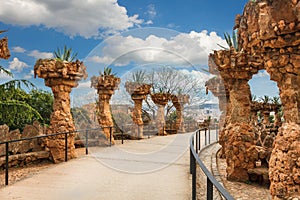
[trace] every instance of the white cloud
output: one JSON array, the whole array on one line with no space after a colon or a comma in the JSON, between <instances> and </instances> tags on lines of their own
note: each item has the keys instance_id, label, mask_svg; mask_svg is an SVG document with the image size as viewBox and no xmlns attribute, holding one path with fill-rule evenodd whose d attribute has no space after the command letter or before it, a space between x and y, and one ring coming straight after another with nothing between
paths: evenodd
<instances>
[{"instance_id":1,"label":"white cloud","mask_svg":"<svg viewBox=\"0 0 300 200\"><path fill-rule=\"evenodd\" d=\"M34 70L31 70L29 74L24 75L24 79L31 79L32 78L34 74Z\"/></svg>"},{"instance_id":2,"label":"white cloud","mask_svg":"<svg viewBox=\"0 0 300 200\"><path fill-rule=\"evenodd\" d=\"M16 47L12 47L12 52L19 53L24 53L26 50L23 48L19 46L14 46Z\"/></svg>"},{"instance_id":3,"label":"white cloud","mask_svg":"<svg viewBox=\"0 0 300 200\"><path fill-rule=\"evenodd\" d=\"M37 25L35 26L43 25L47 28L52 28L58 31L65 33L66 35L73 36L79 35L88 38L95 36L99 36L100 32L113 33L118 31L122 31L140 24L144 21L139 19L138 15L128 16L126 8L118 4L117 0L71 0L67 1L55 0L7 0L2 2L1 1L0 14L1 21L5 23L24 26Z\"/></svg>"},{"instance_id":4,"label":"white cloud","mask_svg":"<svg viewBox=\"0 0 300 200\"><path fill-rule=\"evenodd\" d=\"M9 68L10 70L14 70L20 72L25 68L29 67L28 66L25 62L20 61L17 57L14 57L12 61L9 62Z\"/></svg>"},{"instance_id":5,"label":"white cloud","mask_svg":"<svg viewBox=\"0 0 300 200\"><path fill-rule=\"evenodd\" d=\"M148 8L147 13L150 19L156 18L155 17L157 14L155 7L155 5L153 4L151 4L147 6L147 10Z\"/></svg>"},{"instance_id":6,"label":"white cloud","mask_svg":"<svg viewBox=\"0 0 300 200\"><path fill-rule=\"evenodd\" d=\"M150 35L144 39L138 38L139 37L117 35L107 40L105 45L101 50L100 54L88 58L89 61L106 64L110 64L112 63L117 66L123 66L133 62L140 64L150 63L154 62L159 63L183 65L206 65L208 61L208 56L213 50L220 49L218 44L226 46L226 42L214 32L209 33L205 30L201 32L192 31L189 33L181 33L168 39L154 35Z\"/></svg>"},{"instance_id":7,"label":"white cloud","mask_svg":"<svg viewBox=\"0 0 300 200\"><path fill-rule=\"evenodd\" d=\"M31 51L29 54L28 52L28 56L34 57L36 59L40 59L51 58L53 57L53 53L49 52L41 52L38 50L35 50Z\"/></svg>"},{"instance_id":8,"label":"white cloud","mask_svg":"<svg viewBox=\"0 0 300 200\"><path fill-rule=\"evenodd\" d=\"M76 87L79 88L91 88L91 81L87 81L85 82L79 82L78 86Z\"/></svg>"}]
</instances>

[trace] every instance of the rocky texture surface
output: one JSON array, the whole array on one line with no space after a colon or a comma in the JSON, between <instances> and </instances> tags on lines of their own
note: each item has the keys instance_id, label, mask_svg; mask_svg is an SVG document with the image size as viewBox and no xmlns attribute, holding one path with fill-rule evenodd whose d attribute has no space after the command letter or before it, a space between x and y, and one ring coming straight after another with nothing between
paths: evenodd
<instances>
[{"instance_id":1,"label":"rocky texture surface","mask_svg":"<svg viewBox=\"0 0 300 200\"><path fill-rule=\"evenodd\" d=\"M1 142L5 141L16 140L24 138L28 138L43 135L44 128L40 126L39 122L34 121L33 125L26 125L22 133L18 130L9 131L9 127L6 125L0 125L0 140ZM44 150L43 144L43 140L41 139L36 139L32 140L26 140L18 142L14 142L9 144L9 152L14 155L19 154L36 151L40 151ZM5 145L3 144L4 145L0 145L0 157L5 155Z\"/></svg>"},{"instance_id":2,"label":"rocky texture surface","mask_svg":"<svg viewBox=\"0 0 300 200\"><path fill-rule=\"evenodd\" d=\"M175 124L176 124L176 130L181 133L183 133L185 132L184 123L183 112L183 108L184 104L190 103L189 102L189 95L186 95L181 94L177 95L173 95L171 96L171 100L173 104L176 109L176 114L177 116Z\"/></svg>"},{"instance_id":3,"label":"rocky texture surface","mask_svg":"<svg viewBox=\"0 0 300 200\"><path fill-rule=\"evenodd\" d=\"M86 68L83 63L77 60L73 62L60 61L55 59L38 59L34 67L35 76L45 79L45 85L51 88L54 95L53 112L50 118L51 118L50 125L46 132L48 134L60 133L67 132L71 132L75 130L75 128L70 110L70 93L73 87L77 87L79 80L87 78ZM64 153L65 145L64 134L59 135L50 137L45 140L46 146L50 151L51 156L54 162L56 163L64 161L65 154ZM74 134L68 134L68 158L75 158Z\"/></svg>"},{"instance_id":4,"label":"rocky texture surface","mask_svg":"<svg viewBox=\"0 0 300 200\"><path fill-rule=\"evenodd\" d=\"M167 134L164 129L165 125L165 116L164 109L166 105L169 101L171 97L171 94L167 93L154 93L156 94L151 94L151 98L152 100L158 107L156 122L156 124L158 128L158 135L165 135Z\"/></svg>"},{"instance_id":5,"label":"rocky texture surface","mask_svg":"<svg viewBox=\"0 0 300 200\"><path fill-rule=\"evenodd\" d=\"M7 59L10 57L10 52L8 48L8 38L6 37L2 38L0 40L0 58Z\"/></svg>"},{"instance_id":6,"label":"rocky texture surface","mask_svg":"<svg viewBox=\"0 0 300 200\"><path fill-rule=\"evenodd\" d=\"M255 159L257 156L257 152L255 151L254 136L254 131L252 127L248 125L250 123L251 109L251 96L250 87L248 83L254 73L257 73L258 69L256 68L249 68L246 59L247 55L241 52L237 52L233 49L225 50L216 51L212 54L210 54L210 71L214 73L219 70L218 76L220 77L207 83L208 88L214 88L214 83L216 88L212 90L222 101L227 100L226 109L226 115L223 121L224 125L220 133L220 137L219 141L223 148L223 152L226 157L228 169L227 168L228 175L228 179L233 180L244 181L248 181L247 170L254 167ZM220 80L217 79L222 79L224 87L220 89ZM236 158L239 153L244 156ZM225 110L223 103L221 109ZM247 142L247 145L242 143Z\"/></svg>"},{"instance_id":7,"label":"rocky texture surface","mask_svg":"<svg viewBox=\"0 0 300 200\"><path fill-rule=\"evenodd\" d=\"M119 88L118 87L120 83L120 78L116 77L112 75L102 75L98 77L94 76L91 79L91 86L97 89L97 94L98 92L99 100L97 110L97 115L98 121L104 132L104 133L108 140L110 139L110 134L112 134L111 137L113 145L114 143L113 132L111 133L113 125L113 122L110 109L110 101L111 97L114 93L114 91Z\"/></svg>"},{"instance_id":8,"label":"rocky texture surface","mask_svg":"<svg viewBox=\"0 0 300 200\"><path fill-rule=\"evenodd\" d=\"M272 196L276 199L287 199L293 197L300 197L300 128L299 124L293 123L286 123L281 127L274 143L274 147L270 161L270 166L269 173L271 184L270 189Z\"/></svg>"},{"instance_id":9,"label":"rocky texture surface","mask_svg":"<svg viewBox=\"0 0 300 200\"><path fill-rule=\"evenodd\" d=\"M255 147L254 140L255 134L253 128L249 124L244 122L240 123L236 122L228 125L225 129L224 137L225 143L224 142L225 148L225 153L226 157L227 167L226 171L228 180L241 181L248 181L248 175L247 170L255 167L255 161L258 160L258 153Z\"/></svg>"},{"instance_id":10,"label":"rocky texture surface","mask_svg":"<svg viewBox=\"0 0 300 200\"><path fill-rule=\"evenodd\" d=\"M148 94L150 94L151 85L149 84L141 84L134 82L126 82L125 85L126 90L131 96L131 98L134 102L134 106L132 114L132 117L133 121L137 126L134 131L135 133L134 137L141 138L143 138L143 128L142 109L142 101L146 99Z\"/></svg>"},{"instance_id":11,"label":"rocky texture surface","mask_svg":"<svg viewBox=\"0 0 300 200\"><path fill-rule=\"evenodd\" d=\"M235 28L237 28L238 42L237 50L233 49L216 51L210 57L210 71L222 78L222 80L225 86L225 90L232 85L236 85L237 82L230 82L230 79L240 79L238 82L245 81L259 70L266 69L272 80L276 81L280 92L281 101L284 108L284 116L285 122L284 126L293 127L299 130L300 116L300 86L300 67L300 52L299 48L300 40L300 25L299 21L300 17L300 2L297 0L283 0L279 1L260 0L248 2L245 7L243 15L237 15L236 20ZM278 181L272 177L270 172L271 186L271 192L274 199L286 199L290 197L299 196L299 189L297 190L283 178ZM286 142L285 153L278 158L279 154L274 153L279 151L280 146L275 143L273 152L270 160L282 159L287 160L291 159L287 155L295 150ZM286 170L278 170L278 166L273 163L275 162L270 162L270 171L277 170L281 177L289 177L290 170L295 170L292 165L285 165ZM243 98L238 96L231 97L230 87L229 90L229 101L226 111L234 111L232 107L237 101L235 100ZM246 119L243 112L235 112L237 115L236 119ZM243 103L238 106L246 106L246 108L234 108L238 110L244 110L248 114L249 107ZM225 123L225 128L232 119L227 116L233 116L228 112ZM281 131L285 130L287 136L292 129L280 129ZM294 181L295 186L300 184ZM245 92L244 97L249 93ZM266 117L269 113L264 113ZM277 137L281 138L280 133ZM271 182L276 181L276 184ZM293 125L294 122L297 126Z\"/></svg>"}]
</instances>

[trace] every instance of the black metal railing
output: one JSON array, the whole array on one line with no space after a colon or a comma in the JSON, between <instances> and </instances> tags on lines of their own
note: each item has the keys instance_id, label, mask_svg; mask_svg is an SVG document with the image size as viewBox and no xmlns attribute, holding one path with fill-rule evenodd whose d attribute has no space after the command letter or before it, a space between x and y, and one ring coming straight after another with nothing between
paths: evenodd
<instances>
[{"instance_id":1,"label":"black metal railing","mask_svg":"<svg viewBox=\"0 0 300 200\"><path fill-rule=\"evenodd\" d=\"M196 200L197 188L196 189L197 179L197 164L198 164L201 170L202 170L206 177L207 181L206 186L207 186L206 193L207 200L212 200L213 198L213 187L215 187L224 198L228 200L234 200L234 199L229 193L215 178L206 167L199 157L198 153L200 149L210 144L211 144L211 128L204 128L198 130L191 136L190 141L190 173L192 176L192 200ZM218 140L218 130L216 125L215 130L215 140L214 142ZM204 133L204 137L201 141L201 135L203 135Z\"/></svg>"},{"instance_id":2,"label":"black metal railing","mask_svg":"<svg viewBox=\"0 0 300 200\"><path fill-rule=\"evenodd\" d=\"M102 130L103 126L102 128L96 128L80 130L77 130L69 132L63 132L45 135L36 136L34 137L24 138L13 140L0 142L0 145L5 145L5 185L8 185L9 171L9 144L12 143L19 142L27 140L32 140L46 138L60 135L64 135L65 145L65 162L69 161L68 160L68 136L69 134L73 134L81 132L84 132L85 134L85 146L86 154L88 154L88 146L89 148L88 142L89 136L88 138L89 132L97 130ZM110 129L110 147L112 143L112 128L114 127L109 127Z\"/></svg>"}]
</instances>

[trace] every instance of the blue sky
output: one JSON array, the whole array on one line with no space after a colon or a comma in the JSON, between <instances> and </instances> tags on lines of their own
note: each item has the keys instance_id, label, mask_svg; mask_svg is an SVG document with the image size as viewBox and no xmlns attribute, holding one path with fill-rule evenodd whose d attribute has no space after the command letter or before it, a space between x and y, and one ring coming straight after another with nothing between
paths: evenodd
<instances>
[{"instance_id":1,"label":"blue sky","mask_svg":"<svg viewBox=\"0 0 300 200\"><path fill-rule=\"evenodd\" d=\"M0 64L13 72L16 78L25 78L31 81L41 88L45 89L43 79L33 78L33 67L37 59L51 57L54 50L58 47L68 46L78 53L78 58L84 60L88 69L89 77L96 74L104 66L110 65L121 75L132 68L144 65L169 65L187 68L191 71L207 67L207 55L214 49L218 48L217 44L224 44L223 33L227 32L231 33L234 23L235 15L242 12L247 0L214 1L200 0L174 0L170 1L164 0L88 0L70 0L66 1L56 0L7 0L1 3L0 12L0 29L4 30L8 29L7 33L0 36L9 36L9 47L11 51L11 56L9 60L0 60ZM251 81L251 88L257 96L268 95L273 96L278 94L275 83L270 81L266 73L262 72ZM89 85L88 81L81 83L82 88ZM8 79L0 75L0 83Z\"/></svg>"}]
</instances>

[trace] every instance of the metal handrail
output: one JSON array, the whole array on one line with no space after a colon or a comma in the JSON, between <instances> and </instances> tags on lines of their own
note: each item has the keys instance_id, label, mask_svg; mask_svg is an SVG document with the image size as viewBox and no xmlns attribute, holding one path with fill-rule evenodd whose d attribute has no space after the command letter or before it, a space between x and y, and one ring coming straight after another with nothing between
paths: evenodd
<instances>
[{"instance_id":1,"label":"metal handrail","mask_svg":"<svg viewBox=\"0 0 300 200\"><path fill-rule=\"evenodd\" d=\"M99 130L103 128L110 128L110 147L112 143L112 127L110 126L108 127L101 127L88 129L76 130L68 132L61 132L52 134L35 136L33 137L24 138L0 142L0 145L5 144L5 185L8 185L8 179L9 173L8 175L9 163L9 144L11 143L29 140L39 139L44 138L56 136L60 135L64 135L65 143L65 162L69 161L68 160L68 135L80 132L85 132L86 134L86 142L85 146L86 150L86 154L88 154L88 132L91 131L95 130Z\"/></svg>"},{"instance_id":2,"label":"metal handrail","mask_svg":"<svg viewBox=\"0 0 300 200\"><path fill-rule=\"evenodd\" d=\"M230 200L234 200L234 199L230 194L215 178L206 167L199 157L198 154L198 150L202 149L201 148L201 131L205 131L205 147L207 144L207 137L206 139L207 134L206 134L208 129L209 133L209 136L210 134L210 128L205 128L197 130L191 137L190 140L190 174L192 174L192 200L196 200L196 162L197 162L199 166L206 176L207 178L207 200L212 200L213 198L213 185L225 199ZM216 131L216 139L217 137L217 129ZM196 137L196 144L195 141L195 135ZM209 144L210 142L210 136L209 137Z\"/></svg>"}]
</instances>

